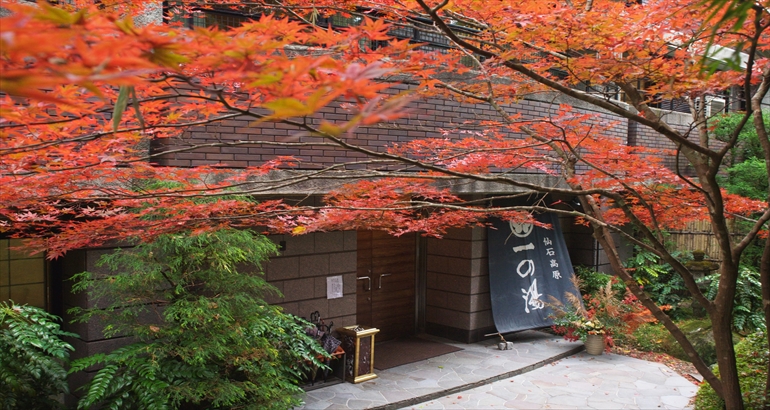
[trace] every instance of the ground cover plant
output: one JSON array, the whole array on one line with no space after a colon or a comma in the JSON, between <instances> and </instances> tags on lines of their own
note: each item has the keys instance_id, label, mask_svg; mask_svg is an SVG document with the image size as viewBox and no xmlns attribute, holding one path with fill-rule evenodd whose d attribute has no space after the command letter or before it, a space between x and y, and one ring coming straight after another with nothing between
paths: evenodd
<instances>
[{"instance_id":1,"label":"ground cover plant","mask_svg":"<svg viewBox=\"0 0 770 410\"><path fill-rule=\"evenodd\" d=\"M678 0L634 1L595 0L523 1L434 0L394 1L313 0L259 1L226 5L246 16L240 25L213 24L193 29L181 24L198 21L222 2L187 2L163 10L170 23L140 26L133 17L145 16L148 2L73 2L33 5L3 0L7 14L0 21L0 104L0 227L4 234L36 238L34 245L56 258L69 250L135 237L148 242L163 234L256 226L291 234L363 228L441 236L450 227L484 226L489 215L519 222L531 221L530 212L553 212L589 226L618 278L693 358L693 363L730 410L743 408L732 334L735 299L743 256L765 231L770 217L766 191L755 199L729 192L718 176L729 165L743 129L755 130L762 160L770 163L770 144L761 104L770 89L768 2ZM619 237L650 252L671 266L712 324L720 377L714 374L676 323L645 292L625 265L616 242ZM706 297L689 268L677 259L664 232L696 220L708 220L717 244L719 284L713 300ZM415 109L430 100L482 107L482 113L431 128ZM725 136L717 136L708 121L712 99L726 91L743 113ZM272 153L258 159L235 164L214 160L199 168L192 161L179 168L174 155L186 152L212 159L220 149ZM306 187L308 182L328 183L323 200L300 203L275 198L283 189ZM770 300L770 245L766 240L757 256L763 300ZM187 199L235 193L263 197L252 203L227 200L205 205ZM147 178L178 182L178 187L136 190L134 184ZM524 191L535 200L523 206L500 206L501 200ZM238 127L260 130L234 139L225 121L243 121ZM465 197L454 187L489 186L503 187ZM676 103L688 108L687 118L664 111ZM734 219L744 220L747 228L736 236L730 229ZM765 323L770 319L770 304L762 306ZM403 123L411 118L419 124L410 128ZM520 108L528 101L539 110ZM382 135L376 142L361 135ZM391 130L409 137L398 140Z\"/></svg>"},{"instance_id":2,"label":"ground cover plant","mask_svg":"<svg viewBox=\"0 0 770 410\"><path fill-rule=\"evenodd\" d=\"M765 332L756 332L746 337L736 345L736 352L743 396L747 408L754 409L767 409L770 405L766 391L766 371L770 357L770 353ZM723 408L724 403L707 384L702 384L696 396L695 410L706 410Z\"/></svg>"}]
</instances>

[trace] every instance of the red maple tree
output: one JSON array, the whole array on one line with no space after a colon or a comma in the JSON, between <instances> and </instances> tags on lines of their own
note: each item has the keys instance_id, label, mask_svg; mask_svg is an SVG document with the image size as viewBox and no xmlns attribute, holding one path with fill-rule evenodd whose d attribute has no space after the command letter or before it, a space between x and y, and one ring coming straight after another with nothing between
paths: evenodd
<instances>
[{"instance_id":1,"label":"red maple tree","mask_svg":"<svg viewBox=\"0 0 770 410\"><path fill-rule=\"evenodd\" d=\"M192 18L208 9L232 9L257 17L233 28L187 27L177 23L136 25L133 17L151 12L154 2L102 2L55 6L42 2L35 6L2 0L9 14L0 20L0 159L0 231L38 239L37 246L54 258L73 248L92 246L125 236L149 240L160 234L182 230L213 230L226 226L264 226L275 231L299 233L361 227L441 235L448 227L481 226L489 215L526 221L530 212L548 211L576 217L591 227L617 275L687 351L700 372L732 410L742 408L730 325L740 256L770 220L768 204L725 193L716 178L741 129L724 142L714 139L703 104L708 96L735 86L745 95L747 111L740 125L757 128L766 163L770 163L770 146L760 109L770 85L766 7L755 7L735 16L729 2L718 2L710 9L700 1L657 0L644 3L603 0L515 1L433 0L399 1L287 0L283 2L180 2L165 13L171 20ZM696 302L704 306L713 324L720 376L715 377L680 330L637 285L616 251L616 234L660 256L680 274ZM461 122L437 136L378 146L362 142L357 132L378 124L398 126L413 101L440 98L489 106L490 118ZM701 293L690 270L673 256L662 238L665 231L702 218L709 220L720 247L720 290L712 302ZM171 154L211 149L252 147L353 152L347 161L311 164L295 155L277 155L259 164L188 167L161 166ZM580 209L544 202L518 207L497 206L494 199L469 200L452 187L466 183L491 184L510 190L579 198ZM284 139L177 139L195 127L246 118L255 128L272 122L287 125L292 133ZM323 206L306 206L273 199L245 202L238 197L273 197L283 189L310 181L343 183L326 195ZM615 117L669 143L669 150L627 144L617 133ZM674 124L655 105L673 100L686 102L693 119L687 124ZM524 115L511 107L535 94L554 102L540 113ZM742 238L731 240L729 219L752 218L752 228ZM761 272L764 300L770 300L770 247L765 247ZM438 50L394 33L408 31L423 33L445 46ZM337 120L322 113L331 105L348 113ZM541 184L516 176L524 172L545 174ZM330 15L350 19L346 27L328 25ZM687 169L665 166L671 157ZM722 65L715 71L706 69L716 61ZM766 318L770 322L770 303L765 303ZM221 196L218 202L197 200Z\"/></svg>"}]
</instances>

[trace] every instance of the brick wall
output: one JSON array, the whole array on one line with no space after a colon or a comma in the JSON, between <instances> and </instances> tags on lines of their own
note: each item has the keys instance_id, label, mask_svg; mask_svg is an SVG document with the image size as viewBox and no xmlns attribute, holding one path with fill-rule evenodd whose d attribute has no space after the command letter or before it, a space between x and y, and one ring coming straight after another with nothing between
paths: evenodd
<instances>
[{"instance_id":1,"label":"brick wall","mask_svg":"<svg viewBox=\"0 0 770 410\"><path fill-rule=\"evenodd\" d=\"M153 149L156 153L203 144L224 143L239 144L243 142L306 143L311 145L299 147L259 146L255 144L200 148L187 152L170 153L159 157L156 162L161 165L174 166L222 165L236 168L259 165L278 156L294 156L300 160L299 169L317 169L334 164L347 163L351 169L363 167L353 163L365 158L364 154L333 147L311 144L322 142L317 138L303 135L299 129L290 125L267 122L255 123L255 118L241 117L212 124L192 127L177 138L153 141ZM417 100L408 104L409 116L392 122L357 129L354 135L344 137L347 142L375 151L384 151L387 145L398 142L402 143L419 138L444 138L441 130L484 130L483 121L499 120L498 113L486 104L475 104L437 97ZM508 113L520 113L523 119L538 119L557 112L562 101L540 101L532 99L503 106ZM615 137L619 143L626 143L628 136L628 121L608 113L594 110L589 107L575 107L575 112L591 112L598 115L594 121L612 125L608 135ZM330 121L349 121L353 116L340 102L334 102L306 121L312 125L320 125L322 117ZM394 85L383 93L393 95L407 90L407 85ZM454 132L447 137L455 138L468 136ZM509 132L509 137L513 138L522 136Z\"/></svg>"}]
</instances>

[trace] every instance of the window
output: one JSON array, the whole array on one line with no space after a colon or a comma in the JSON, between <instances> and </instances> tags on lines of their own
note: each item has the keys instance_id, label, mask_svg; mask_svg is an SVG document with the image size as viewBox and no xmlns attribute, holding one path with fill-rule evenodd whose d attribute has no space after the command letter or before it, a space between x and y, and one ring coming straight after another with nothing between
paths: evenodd
<instances>
[{"instance_id":1,"label":"window","mask_svg":"<svg viewBox=\"0 0 770 410\"><path fill-rule=\"evenodd\" d=\"M0 301L12 300L17 304L26 304L47 309L46 262L43 254L38 254L31 256L22 251L12 249L23 246L22 239L0 239Z\"/></svg>"},{"instance_id":2,"label":"window","mask_svg":"<svg viewBox=\"0 0 770 410\"><path fill-rule=\"evenodd\" d=\"M708 118L725 112L726 104L726 100L723 98L712 96L705 96L704 101L705 99L704 114L706 118ZM700 97L695 99L695 105L697 110L700 110L700 105L702 100Z\"/></svg>"}]
</instances>

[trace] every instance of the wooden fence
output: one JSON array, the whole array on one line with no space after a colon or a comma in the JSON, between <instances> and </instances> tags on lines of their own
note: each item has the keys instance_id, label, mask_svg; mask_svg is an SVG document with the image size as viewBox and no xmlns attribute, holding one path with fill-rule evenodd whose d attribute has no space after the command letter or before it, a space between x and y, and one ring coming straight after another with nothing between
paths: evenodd
<instances>
[{"instance_id":1,"label":"wooden fence","mask_svg":"<svg viewBox=\"0 0 770 410\"><path fill-rule=\"evenodd\" d=\"M684 230L676 231L669 231L670 235L670 240L675 243L676 250L689 251L700 250L704 251L709 258L714 259L720 259L719 247L715 237L711 229L711 222L706 220L688 223ZM734 240L742 235L735 233L732 235Z\"/></svg>"}]
</instances>

